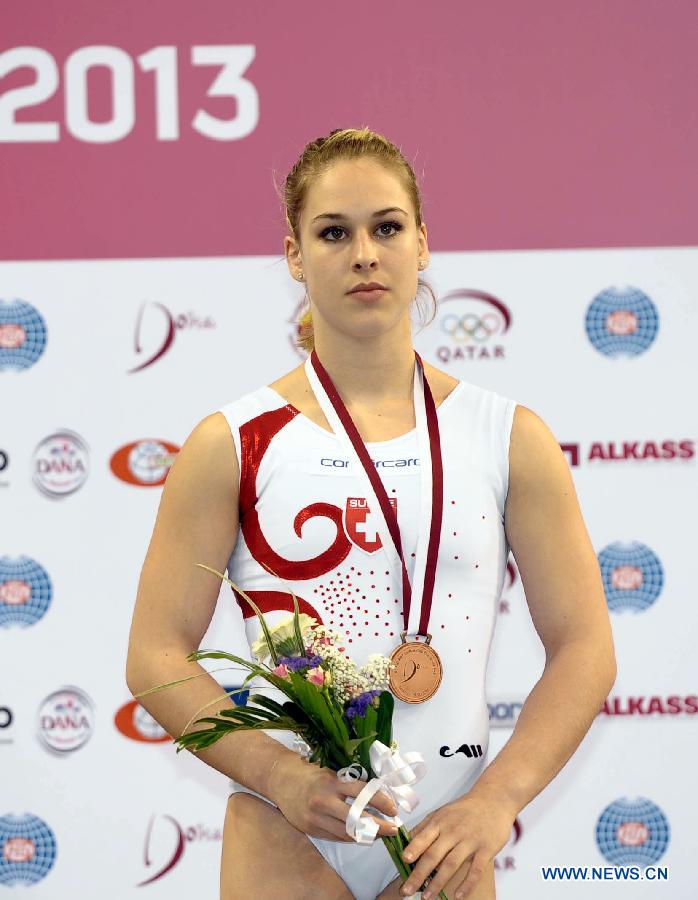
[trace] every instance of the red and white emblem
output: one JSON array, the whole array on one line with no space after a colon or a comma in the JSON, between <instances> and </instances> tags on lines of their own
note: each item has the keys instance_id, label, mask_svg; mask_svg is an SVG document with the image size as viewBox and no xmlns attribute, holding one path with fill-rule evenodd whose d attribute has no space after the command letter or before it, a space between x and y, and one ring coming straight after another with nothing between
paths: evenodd
<instances>
[{"instance_id":1,"label":"red and white emblem","mask_svg":"<svg viewBox=\"0 0 698 900\"><path fill-rule=\"evenodd\" d=\"M359 497L347 497L344 518L344 523L346 534L357 547L367 553L374 553L382 547L382 543L378 530L378 524L380 512L374 513L370 510L367 499ZM389 501L397 517L397 497L388 497Z\"/></svg>"}]
</instances>

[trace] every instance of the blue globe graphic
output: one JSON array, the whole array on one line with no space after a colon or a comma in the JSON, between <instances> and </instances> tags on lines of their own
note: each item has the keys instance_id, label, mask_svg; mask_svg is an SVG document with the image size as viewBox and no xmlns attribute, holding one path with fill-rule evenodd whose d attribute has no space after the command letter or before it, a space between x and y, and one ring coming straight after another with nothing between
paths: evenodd
<instances>
[{"instance_id":1,"label":"blue globe graphic","mask_svg":"<svg viewBox=\"0 0 698 900\"><path fill-rule=\"evenodd\" d=\"M643 612L656 601L663 587L664 579L663 567L657 555L647 546L639 542L614 542L600 552L598 558L608 606L611 611L630 609L636 612ZM632 587L622 587L614 583L614 574L622 567L641 570L642 583Z\"/></svg>"},{"instance_id":2,"label":"blue globe graphic","mask_svg":"<svg viewBox=\"0 0 698 900\"><path fill-rule=\"evenodd\" d=\"M658 806L646 798L641 797L634 800L625 798L614 801L605 808L598 820L596 827L596 840L602 854L610 863L618 865L636 865L644 868L658 861L664 853L668 845L670 834L670 828L666 816Z\"/></svg>"},{"instance_id":3,"label":"blue globe graphic","mask_svg":"<svg viewBox=\"0 0 698 900\"><path fill-rule=\"evenodd\" d=\"M52 599L52 585L47 572L38 562L26 556L13 557L3 556L0 560L0 627L20 626L25 627L35 624L45 614ZM12 581L23 581L29 586L30 595L26 603L8 603L2 596L3 586Z\"/></svg>"},{"instance_id":4,"label":"blue globe graphic","mask_svg":"<svg viewBox=\"0 0 698 900\"><path fill-rule=\"evenodd\" d=\"M44 351L47 340L47 329L44 319L32 305L24 301L15 299L11 301L0 299L0 333L3 326L12 325L21 326L25 333L25 339L19 347L0 347L0 371L13 368L19 370L27 369L37 361Z\"/></svg>"},{"instance_id":5,"label":"blue globe graphic","mask_svg":"<svg viewBox=\"0 0 698 900\"><path fill-rule=\"evenodd\" d=\"M20 816L9 814L0 818L0 885L10 886L35 884L44 878L54 864L56 857L56 841L54 833L44 821L35 815L27 814ZM13 853L13 844L19 845ZM28 850L24 859L23 849Z\"/></svg>"},{"instance_id":6,"label":"blue globe graphic","mask_svg":"<svg viewBox=\"0 0 698 900\"><path fill-rule=\"evenodd\" d=\"M656 338L659 325L659 318L657 308L647 294L634 287L609 287L597 294L587 309L585 325L590 342L600 352L610 357L638 355L646 351ZM608 327L608 317L626 311L635 321L633 328L627 333L617 333Z\"/></svg>"}]
</instances>

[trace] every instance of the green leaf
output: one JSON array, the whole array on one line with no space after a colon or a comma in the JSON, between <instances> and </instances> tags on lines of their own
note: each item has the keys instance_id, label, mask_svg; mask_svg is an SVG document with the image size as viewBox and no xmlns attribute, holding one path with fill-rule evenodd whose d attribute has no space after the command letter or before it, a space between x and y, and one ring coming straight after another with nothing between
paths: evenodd
<instances>
[{"instance_id":1,"label":"green leaf","mask_svg":"<svg viewBox=\"0 0 698 900\"><path fill-rule=\"evenodd\" d=\"M377 732L377 739L385 745L390 747L392 740L392 718L394 707L394 699L391 691L383 691L379 696L379 703L376 728Z\"/></svg>"},{"instance_id":2,"label":"green leaf","mask_svg":"<svg viewBox=\"0 0 698 900\"><path fill-rule=\"evenodd\" d=\"M297 598L290 585L269 567L266 563L261 563L264 568L273 576L284 583L290 592L293 599L294 609L293 621L294 625L295 643L295 649L297 654L301 656L305 656L305 649L299 621L299 610ZM295 655L284 652L280 655Z\"/></svg>"},{"instance_id":3,"label":"green leaf","mask_svg":"<svg viewBox=\"0 0 698 900\"><path fill-rule=\"evenodd\" d=\"M294 607L293 621L294 623L294 630L299 653L301 656L305 656L305 649L299 621L299 608L296 595L291 591Z\"/></svg>"}]
</instances>

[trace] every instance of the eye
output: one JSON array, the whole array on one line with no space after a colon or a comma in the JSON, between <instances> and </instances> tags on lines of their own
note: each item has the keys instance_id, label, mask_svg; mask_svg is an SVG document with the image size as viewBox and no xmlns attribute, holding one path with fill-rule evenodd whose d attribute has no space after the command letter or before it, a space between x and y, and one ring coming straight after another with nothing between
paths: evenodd
<instances>
[{"instance_id":1,"label":"eye","mask_svg":"<svg viewBox=\"0 0 698 900\"><path fill-rule=\"evenodd\" d=\"M337 238L328 239L328 234L334 234L337 232L344 232L345 230L342 226L334 225L328 227L321 231L319 236L320 238L329 242L338 242ZM396 231L387 234L383 232L382 236L386 238L392 237L403 229L403 225L397 222L383 222L376 229L392 228Z\"/></svg>"}]
</instances>

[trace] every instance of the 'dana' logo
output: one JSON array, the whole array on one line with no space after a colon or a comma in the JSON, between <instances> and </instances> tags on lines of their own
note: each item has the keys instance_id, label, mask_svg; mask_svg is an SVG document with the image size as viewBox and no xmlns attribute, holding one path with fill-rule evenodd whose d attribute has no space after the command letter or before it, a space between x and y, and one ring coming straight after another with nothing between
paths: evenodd
<instances>
[{"instance_id":1,"label":"'dana' logo","mask_svg":"<svg viewBox=\"0 0 698 900\"><path fill-rule=\"evenodd\" d=\"M34 452L33 461L33 481L37 488L48 497L59 498L70 495L82 487L88 477L89 467L89 450L84 440L77 434L69 430L62 430L49 435L41 441Z\"/></svg>"},{"instance_id":2,"label":"'dana' logo","mask_svg":"<svg viewBox=\"0 0 698 900\"><path fill-rule=\"evenodd\" d=\"M596 840L602 854L610 863L618 865L634 865L645 867L658 861L664 853L668 845L670 834L669 822L663 812L656 804L645 798L641 797L634 800L625 798L616 800L607 806L599 817L596 827Z\"/></svg>"},{"instance_id":3,"label":"'dana' logo","mask_svg":"<svg viewBox=\"0 0 698 900\"><path fill-rule=\"evenodd\" d=\"M35 884L43 879L54 864L56 856L56 838L49 826L37 816L28 813L20 816L9 814L0 817L0 885L10 886Z\"/></svg>"},{"instance_id":4,"label":"'dana' logo","mask_svg":"<svg viewBox=\"0 0 698 900\"><path fill-rule=\"evenodd\" d=\"M93 733L95 722L94 704L87 694L79 688L72 686L65 686L47 696L40 705L38 717L38 737L46 749L58 754L65 754L79 749L89 740Z\"/></svg>"},{"instance_id":5,"label":"'dana' logo","mask_svg":"<svg viewBox=\"0 0 698 900\"><path fill-rule=\"evenodd\" d=\"M611 357L622 356L634 356L645 352L654 341L658 331L659 319L656 307L647 294L635 287L608 287L596 295L587 310L585 324L588 337L593 346L601 353Z\"/></svg>"},{"instance_id":6,"label":"'dana' logo","mask_svg":"<svg viewBox=\"0 0 698 900\"><path fill-rule=\"evenodd\" d=\"M53 588L47 572L38 562L26 556L13 557L4 556L0 558L0 628L15 626L26 627L34 624L44 616L52 600Z\"/></svg>"},{"instance_id":7,"label":"'dana' logo","mask_svg":"<svg viewBox=\"0 0 698 900\"><path fill-rule=\"evenodd\" d=\"M110 460L110 467L113 474L121 480L129 484L144 486L159 486L163 484L178 452L180 447L172 443L162 440L145 439L127 444L115 451Z\"/></svg>"},{"instance_id":8,"label":"'dana' logo","mask_svg":"<svg viewBox=\"0 0 698 900\"><path fill-rule=\"evenodd\" d=\"M663 567L657 555L649 547L639 542L614 542L603 549L598 556L599 563L608 606L611 611L630 609L636 612L644 611L655 602L662 590L664 579Z\"/></svg>"},{"instance_id":9,"label":"'dana' logo","mask_svg":"<svg viewBox=\"0 0 698 900\"><path fill-rule=\"evenodd\" d=\"M47 331L45 321L32 304L17 299L10 301L0 299L0 372L6 369L23 370L32 367L43 353L46 345Z\"/></svg>"}]
</instances>

